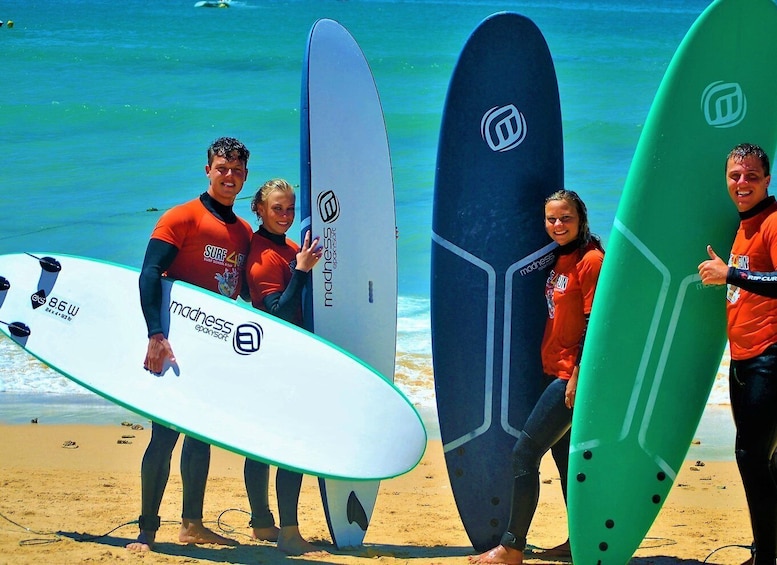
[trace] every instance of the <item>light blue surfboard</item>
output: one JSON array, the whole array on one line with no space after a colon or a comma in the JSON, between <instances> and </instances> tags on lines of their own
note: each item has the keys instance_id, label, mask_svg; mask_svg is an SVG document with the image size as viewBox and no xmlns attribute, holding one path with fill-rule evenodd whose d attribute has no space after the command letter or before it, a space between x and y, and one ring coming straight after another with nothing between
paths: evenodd
<instances>
[{"instance_id":1,"label":"light blue surfboard","mask_svg":"<svg viewBox=\"0 0 777 565\"><path fill-rule=\"evenodd\" d=\"M552 243L543 229L544 198L563 186L563 149L560 105L555 70L545 39L533 21L514 13L498 13L484 20L468 38L454 70L444 107L438 150L433 210L431 270L431 313L434 380L441 435L449 477L461 520L474 547L480 551L496 546L508 523L513 480L511 449L539 395L542 375L540 348L547 312L544 294L545 268L551 260Z\"/></svg>"},{"instance_id":2,"label":"light blue surfboard","mask_svg":"<svg viewBox=\"0 0 777 565\"><path fill-rule=\"evenodd\" d=\"M394 379L397 317L397 274L396 229L393 182L388 141L379 95L368 64L358 44L345 28L333 20L324 19L316 22L310 31L304 60L302 81L301 184L302 238L309 228L323 247L323 258L312 272L307 289L304 311L307 328L372 366L390 383ZM379 482L359 483L322 479L320 483L325 514L334 543L339 547L361 545L366 533L379 490ZM390 428L394 421L376 416L377 422ZM343 393L357 399L356 390Z\"/></svg>"}]
</instances>

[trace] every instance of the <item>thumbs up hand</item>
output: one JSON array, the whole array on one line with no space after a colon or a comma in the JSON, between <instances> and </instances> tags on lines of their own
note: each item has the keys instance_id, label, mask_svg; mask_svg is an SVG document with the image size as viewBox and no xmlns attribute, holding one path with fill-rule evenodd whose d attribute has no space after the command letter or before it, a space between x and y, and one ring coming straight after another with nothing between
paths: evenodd
<instances>
[{"instance_id":1,"label":"thumbs up hand","mask_svg":"<svg viewBox=\"0 0 777 565\"><path fill-rule=\"evenodd\" d=\"M706 247L709 258L698 265L698 269L701 280L704 285L720 285L726 283L726 277L728 273L728 265L718 256L710 245Z\"/></svg>"}]
</instances>

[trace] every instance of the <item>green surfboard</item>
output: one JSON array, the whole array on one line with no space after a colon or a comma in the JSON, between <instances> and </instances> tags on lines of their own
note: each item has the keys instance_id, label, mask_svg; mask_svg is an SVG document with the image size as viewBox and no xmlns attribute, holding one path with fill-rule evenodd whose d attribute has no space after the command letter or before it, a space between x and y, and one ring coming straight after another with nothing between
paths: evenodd
<instances>
[{"instance_id":1,"label":"green surfboard","mask_svg":"<svg viewBox=\"0 0 777 565\"><path fill-rule=\"evenodd\" d=\"M569 494L569 526L573 560L578 565L626 564L649 530L667 496L683 462L703 412L726 343L724 287L703 287L696 266L708 257L704 248L709 244L726 260L739 217L727 193L724 174L725 158L732 147L741 142L758 143L773 157L777 142L777 5L771 0L717 0L704 11L683 39L661 82L636 149L609 241L586 340L572 427Z\"/></svg>"}]
</instances>

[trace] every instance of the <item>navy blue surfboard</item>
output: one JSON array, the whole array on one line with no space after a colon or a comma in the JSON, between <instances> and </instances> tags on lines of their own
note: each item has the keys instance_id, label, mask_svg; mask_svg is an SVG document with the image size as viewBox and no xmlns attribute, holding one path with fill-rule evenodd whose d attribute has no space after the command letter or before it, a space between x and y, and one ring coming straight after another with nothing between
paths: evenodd
<instances>
[{"instance_id":1,"label":"navy blue surfboard","mask_svg":"<svg viewBox=\"0 0 777 565\"><path fill-rule=\"evenodd\" d=\"M512 485L511 449L539 394L541 375L540 344L547 314L544 297L545 268L551 260L552 243L543 229L544 198L563 186L563 139L558 88L553 61L542 33L530 19L514 13L497 13L482 21L466 42L451 78L444 108L438 150L433 210L431 269L431 320L435 389L441 436L450 482L462 522L475 550L485 550L497 544L509 520Z\"/></svg>"}]
</instances>

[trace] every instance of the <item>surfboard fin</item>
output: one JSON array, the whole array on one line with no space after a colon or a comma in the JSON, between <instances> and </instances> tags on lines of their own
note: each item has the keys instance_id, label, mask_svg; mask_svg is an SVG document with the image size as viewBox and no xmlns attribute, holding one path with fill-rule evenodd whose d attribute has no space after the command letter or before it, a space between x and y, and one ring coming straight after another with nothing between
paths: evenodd
<instances>
[{"instance_id":1,"label":"surfboard fin","mask_svg":"<svg viewBox=\"0 0 777 565\"><path fill-rule=\"evenodd\" d=\"M27 338L31 333L30 328L25 324L21 322L14 322L8 323L0 321L3 324L7 326L12 336L19 338Z\"/></svg>"},{"instance_id":2,"label":"surfboard fin","mask_svg":"<svg viewBox=\"0 0 777 565\"><path fill-rule=\"evenodd\" d=\"M39 260L41 266L44 271L52 273L61 272L61 264L55 259L51 257L44 257Z\"/></svg>"},{"instance_id":3,"label":"surfboard fin","mask_svg":"<svg viewBox=\"0 0 777 565\"><path fill-rule=\"evenodd\" d=\"M61 271L61 265L59 261L52 257L47 256L41 258L31 254L32 253L25 253L33 258L37 259L42 269L47 272L52 273L57 273Z\"/></svg>"},{"instance_id":4,"label":"surfboard fin","mask_svg":"<svg viewBox=\"0 0 777 565\"><path fill-rule=\"evenodd\" d=\"M366 513L355 492L352 490L348 498L346 511L348 522L352 524L355 523L364 531L366 531L369 523Z\"/></svg>"}]
</instances>

